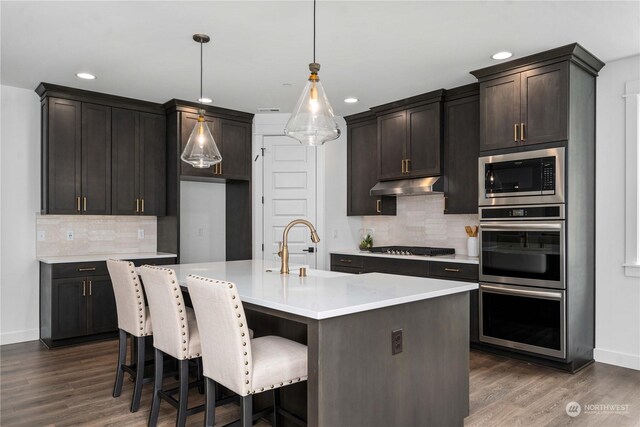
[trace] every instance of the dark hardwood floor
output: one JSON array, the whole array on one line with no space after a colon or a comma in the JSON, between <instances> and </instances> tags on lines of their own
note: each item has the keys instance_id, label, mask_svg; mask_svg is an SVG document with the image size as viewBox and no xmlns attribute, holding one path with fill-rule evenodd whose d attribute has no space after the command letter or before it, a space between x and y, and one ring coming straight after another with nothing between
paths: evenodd
<instances>
[{"instance_id":1,"label":"dark hardwood floor","mask_svg":"<svg viewBox=\"0 0 640 427\"><path fill-rule=\"evenodd\" d=\"M470 379L470 415L465 421L465 426L562 426L567 425L592 426L640 426L640 372L604 364L596 363L573 375L520 361L472 351ZM0 422L1 426L82 425L146 426L150 404L151 384L145 384L140 409L135 415L128 411L132 390L132 382L126 381L120 398L111 397L116 363L117 341L111 340L71 347L48 350L37 341L0 346ZM239 416L239 408L232 403L217 409L217 425L227 424ZM588 404L629 405L627 410L616 413L593 410L587 414ZM175 425L175 410L164 402L161 407L160 425ZM583 412L574 418L568 416L564 408L571 401L579 402ZM203 417L202 413L187 418L189 426L202 426ZM191 404L203 403L203 398L194 388L189 395ZM261 421L258 426L268 426L267 421Z\"/></svg>"}]
</instances>

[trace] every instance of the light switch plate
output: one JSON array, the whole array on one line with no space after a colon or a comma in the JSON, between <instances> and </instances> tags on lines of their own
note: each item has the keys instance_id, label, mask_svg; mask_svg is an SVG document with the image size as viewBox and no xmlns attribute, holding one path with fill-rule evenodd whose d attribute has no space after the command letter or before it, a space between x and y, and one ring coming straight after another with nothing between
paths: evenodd
<instances>
[{"instance_id":1,"label":"light switch plate","mask_svg":"<svg viewBox=\"0 0 640 427\"><path fill-rule=\"evenodd\" d=\"M137 233L138 237L138 239L144 239L145 236L144 229L138 229Z\"/></svg>"},{"instance_id":2,"label":"light switch plate","mask_svg":"<svg viewBox=\"0 0 640 427\"><path fill-rule=\"evenodd\" d=\"M74 231L72 230L68 230L66 234L68 242L74 240Z\"/></svg>"},{"instance_id":3,"label":"light switch plate","mask_svg":"<svg viewBox=\"0 0 640 427\"><path fill-rule=\"evenodd\" d=\"M46 239L46 235L44 230L38 230L37 233L37 241L45 241Z\"/></svg>"}]
</instances>

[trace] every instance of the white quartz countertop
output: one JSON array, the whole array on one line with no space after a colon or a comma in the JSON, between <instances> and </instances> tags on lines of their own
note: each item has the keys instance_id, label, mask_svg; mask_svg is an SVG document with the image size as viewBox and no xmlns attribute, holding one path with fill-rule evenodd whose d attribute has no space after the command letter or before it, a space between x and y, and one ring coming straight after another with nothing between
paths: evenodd
<instances>
[{"instance_id":1,"label":"white quartz countertop","mask_svg":"<svg viewBox=\"0 0 640 427\"><path fill-rule=\"evenodd\" d=\"M329 252L332 254L353 255L360 256L387 258L407 259L424 261L448 262L474 264L479 264L479 260L478 257L471 257L464 255L453 255L431 256L400 255L395 255L383 253L373 253L366 251L353 250L347 249L349 250L339 250Z\"/></svg>"},{"instance_id":2,"label":"white quartz countertop","mask_svg":"<svg viewBox=\"0 0 640 427\"><path fill-rule=\"evenodd\" d=\"M178 256L176 254L160 252L146 252L142 253L136 253L128 254L124 253L116 254L77 255L69 256L42 256L37 258L38 261L48 264L83 262L92 262L105 261L109 259L130 260L138 259L165 258L174 258Z\"/></svg>"},{"instance_id":3,"label":"white quartz countertop","mask_svg":"<svg viewBox=\"0 0 640 427\"><path fill-rule=\"evenodd\" d=\"M291 265L291 275L280 275L278 265L260 260L171 265L165 267L174 269L181 285L186 285L186 277L191 274L212 279L235 282L242 301L248 303L318 320L345 315L396 305L474 290L478 288L478 284L474 283L376 273L356 275L334 272L308 269L306 277L298 277L298 267Z\"/></svg>"}]
</instances>

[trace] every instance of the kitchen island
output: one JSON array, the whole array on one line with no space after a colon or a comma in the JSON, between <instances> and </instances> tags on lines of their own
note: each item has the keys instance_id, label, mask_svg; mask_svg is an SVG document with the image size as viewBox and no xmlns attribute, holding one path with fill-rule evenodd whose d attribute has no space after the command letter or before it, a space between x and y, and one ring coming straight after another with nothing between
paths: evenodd
<instances>
[{"instance_id":1,"label":"kitchen island","mask_svg":"<svg viewBox=\"0 0 640 427\"><path fill-rule=\"evenodd\" d=\"M469 291L477 289L477 283L462 282L374 273L358 275L307 269L307 277L298 277L298 268L291 266L291 275L281 275L276 265L256 260L173 265L180 282L184 286L189 274L235 283L245 308L249 325L257 336L276 334L308 345L309 365L307 382L283 388L281 404L308 421L308 426L392 426L461 425L469 410Z\"/></svg>"}]
</instances>

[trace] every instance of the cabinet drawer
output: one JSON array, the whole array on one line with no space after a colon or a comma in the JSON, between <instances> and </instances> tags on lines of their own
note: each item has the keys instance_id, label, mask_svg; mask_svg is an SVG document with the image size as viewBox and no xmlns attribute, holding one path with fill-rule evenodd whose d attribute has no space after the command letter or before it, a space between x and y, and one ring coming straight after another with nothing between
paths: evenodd
<instances>
[{"instance_id":1,"label":"cabinet drawer","mask_svg":"<svg viewBox=\"0 0 640 427\"><path fill-rule=\"evenodd\" d=\"M367 257L364 261L364 270L367 274L372 272L421 277L429 277L429 266L427 261L400 259L397 258Z\"/></svg>"},{"instance_id":2,"label":"cabinet drawer","mask_svg":"<svg viewBox=\"0 0 640 427\"><path fill-rule=\"evenodd\" d=\"M363 266L363 257L361 256L348 255L336 254L331 254L331 267L338 266L360 268L364 267Z\"/></svg>"},{"instance_id":3,"label":"cabinet drawer","mask_svg":"<svg viewBox=\"0 0 640 427\"><path fill-rule=\"evenodd\" d=\"M452 280L471 281L478 282L478 265L474 264L442 262L430 262L429 270L430 276Z\"/></svg>"},{"instance_id":4,"label":"cabinet drawer","mask_svg":"<svg viewBox=\"0 0 640 427\"><path fill-rule=\"evenodd\" d=\"M91 276L98 276L109 275L105 261L100 261L98 262L90 262L72 263L54 264L52 267L52 279L62 278L82 277Z\"/></svg>"},{"instance_id":5,"label":"cabinet drawer","mask_svg":"<svg viewBox=\"0 0 640 427\"><path fill-rule=\"evenodd\" d=\"M362 268L354 267L346 267L342 266L332 265L331 267L331 271L346 273L353 274L361 274L364 272Z\"/></svg>"}]
</instances>

